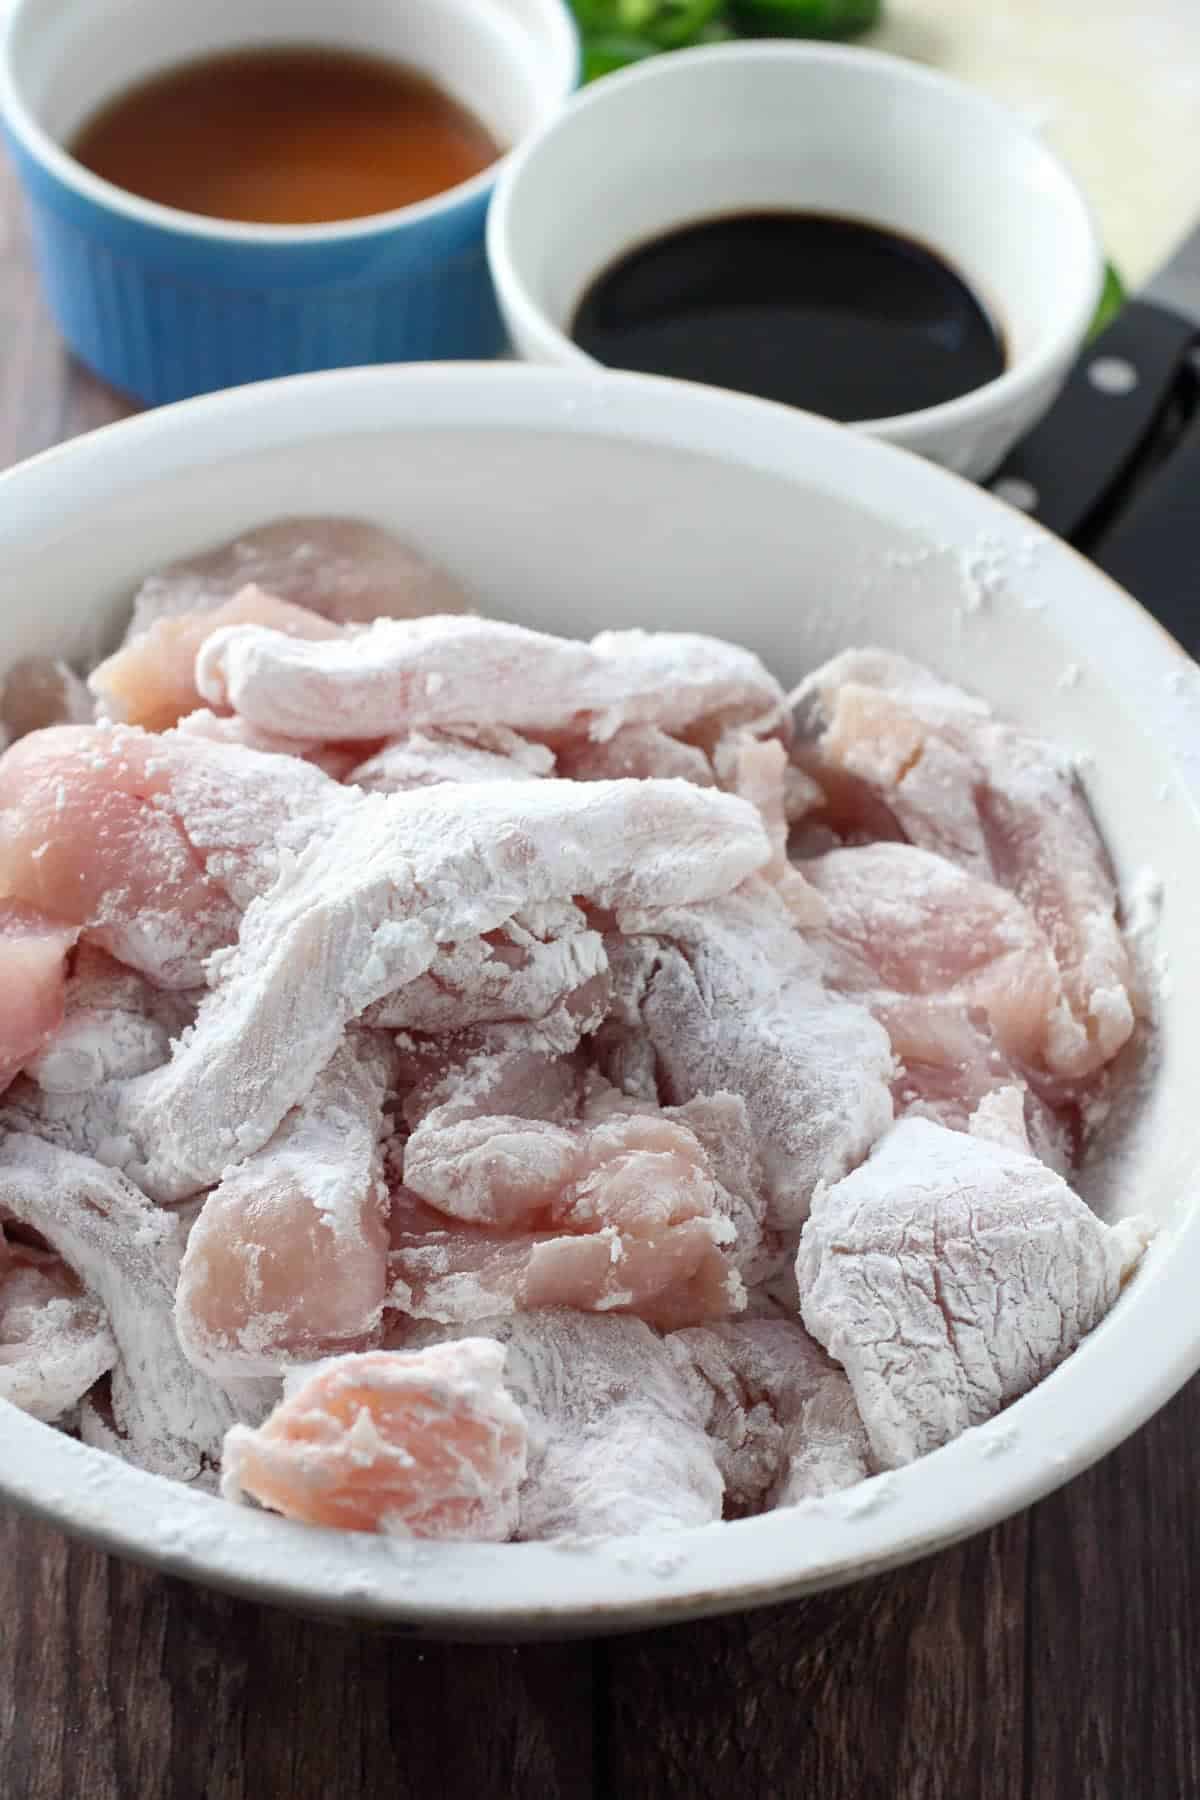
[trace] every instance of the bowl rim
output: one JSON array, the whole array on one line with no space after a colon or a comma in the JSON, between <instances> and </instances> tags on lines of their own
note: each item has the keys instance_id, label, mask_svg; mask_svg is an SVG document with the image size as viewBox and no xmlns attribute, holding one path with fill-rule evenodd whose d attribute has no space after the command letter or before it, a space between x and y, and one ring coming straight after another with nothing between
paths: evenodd
<instances>
[{"instance_id":1,"label":"bowl rim","mask_svg":"<svg viewBox=\"0 0 1200 1800\"><path fill-rule=\"evenodd\" d=\"M498 1546L399 1542L300 1526L199 1494L113 1459L0 1402L0 1495L107 1549L190 1579L304 1611L464 1639L592 1635L769 1603L846 1583L944 1547L1038 1499L1104 1454L1152 1415L1200 1365L1200 1327L1193 1322L1200 1265L1200 1185L1152 1247L1120 1302L1070 1359L1002 1415L902 1470L793 1509L660 1537L615 1539L584 1548L536 1543ZM552 431L689 451L840 493L947 543L969 545L983 533L1022 568L1030 602L1052 604L1075 641L1142 703L1147 731L1173 753L1178 790L1200 830L1200 723L1188 697L1170 700L1191 660L1129 597L1074 552L997 499L916 456L801 412L735 394L649 377L468 363L337 371L259 384L168 406L51 449L0 476L0 548L54 529L64 491L94 507L157 474L172 475L304 441L439 429Z\"/></svg>"},{"instance_id":2,"label":"bowl rim","mask_svg":"<svg viewBox=\"0 0 1200 1800\"><path fill-rule=\"evenodd\" d=\"M514 154L558 115L578 87L582 69L582 39L567 0L538 0L546 35L538 50L546 71L546 117L481 171L452 187L403 207L328 223L288 225L221 219L145 199L92 172L60 145L41 124L24 97L14 54L15 40L26 12L37 0L0 0L0 117L28 157L61 186L99 210L154 231L234 248L304 249L346 245L419 226L490 198L498 178Z\"/></svg>"},{"instance_id":3,"label":"bowl rim","mask_svg":"<svg viewBox=\"0 0 1200 1800\"><path fill-rule=\"evenodd\" d=\"M581 90L562 110L513 150L499 174L487 218L486 240L489 265L503 311L535 340L547 343L562 366L606 368L582 348L547 314L526 282L512 247L514 213L521 203L521 186L531 165L554 156L564 134L578 129L578 119L619 102L623 94L640 86L688 80L690 72L712 66L783 66L872 70L879 78L937 93L986 117L1030 146L1042 160L1065 205L1075 210L1088 246L1088 267L1081 270L1074 306L1063 315L1056 331L990 380L953 399L906 412L848 421L852 429L906 442L910 434L972 428L1033 392L1082 346L1099 301L1104 275L1104 258L1096 213L1065 160L1047 145L1037 130L1015 111L956 78L880 49L815 42L749 40L697 47L646 59ZM937 242L931 246L955 268L955 262ZM681 216L678 225L694 222L695 215Z\"/></svg>"}]
</instances>

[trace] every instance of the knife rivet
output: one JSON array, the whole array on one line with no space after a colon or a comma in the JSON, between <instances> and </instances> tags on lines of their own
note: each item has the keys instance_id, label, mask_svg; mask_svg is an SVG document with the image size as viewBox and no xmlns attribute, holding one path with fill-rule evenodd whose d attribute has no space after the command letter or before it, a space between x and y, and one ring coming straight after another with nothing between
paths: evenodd
<instances>
[{"instance_id":1,"label":"knife rivet","mask_svg":"<svg viewBox=\"0 0 1200 1800\"><path fill-rule=\"evenodd\" d=\"M1031 513L1037 508L1039 497L1038 492L1032 483L1017 477L1005 477L996 481L992 486L992 493L1015 508L1024 512Z\"/></svg>"},{"instance_id":2,"label":"knife rivet","mask_svg":"<svg viewBox=\"0 0 1200 1800\"><path fill-rule=\"evenodd\" d=\"M1087 372L1090 383L1101 393L1111 396L1125 395L1137 387L1139 380L1138 371L1129 361L1118 357L1103 357L1095 359L1089 366Z\"/></svg>"}]
</instances>

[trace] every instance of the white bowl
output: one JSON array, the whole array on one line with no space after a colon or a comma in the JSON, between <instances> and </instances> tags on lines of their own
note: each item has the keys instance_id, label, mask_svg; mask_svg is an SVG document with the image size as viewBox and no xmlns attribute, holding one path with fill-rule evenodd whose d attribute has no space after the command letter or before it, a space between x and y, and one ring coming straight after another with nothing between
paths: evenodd
<instances>
[{"instance_id":1,"label":"white bowl","mask_svg":"<svg viewBox=\"0 0 1200 1800\"><path fill-rule=\"evenodd\" d=\"M850 1581L941 1547L1033 1501L1109 1450L1167 1400L1199 1363L1200 1219L1197 1214L1200 939L1200 681L1192 664L1135 604L1073 553L991 498L922 461L803 414L685 384L514 367L465 365L335 373L240 390L144 416L49 452L0 479L0 564L6 573L0 661L38 650L85 655L110 638L140 577L160 564L283 513L345 511L410 531L494 612L569 634L631 624L723 632L756 648L787 681L840 647L869 641L894 646L979 690L1006 713L1090 754L1088 786L1126 887L1150 868L1164 883L1162 1064L1118 1156L1104 1159L1089 1193L1109 1215L1148 1212L1163 1228L1144 1265L1107 1319L1057 1372L995 1421L906 1469L801 1508L664 1538L615 1541L586 1552L545 1546L418 1545L306 1528L189 1491L110 1459L0 1403L0 1494L105 1547L200 1581L304 1608L460 1636L514 1637L604 1631L748 1606Z\"/></svg>"},{"instance_id":2,"label":"white bowl","mask_svg":"<svg viewBox=\"0 0 1200 1800\"><path fill-rule=\"evenodd\" d=\"M487 227L489 261L506 323L518 352L529 361L596 367L569 336L571 320L590 282L625 251L683 223L750 210L813 210L865 220L917 239L942 254L986 305L1004 337L1009 362L1002 375L956 400L904 414L861 422L861 428L981 480L1049 406L1086 336L1100 290L1103 262L1088 206L1066 170L1025 123L983 95L914 64L884 54L827 45L761 42L708 47L651 60L591 87L514 154L497 184Z\"/></svg>"}]
</instances>

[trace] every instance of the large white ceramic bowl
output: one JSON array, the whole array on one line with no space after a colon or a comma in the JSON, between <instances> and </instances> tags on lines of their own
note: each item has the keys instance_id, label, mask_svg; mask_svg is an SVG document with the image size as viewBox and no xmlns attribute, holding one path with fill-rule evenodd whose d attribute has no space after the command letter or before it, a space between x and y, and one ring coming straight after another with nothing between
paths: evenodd
<instances>
[{"instance_id":1,"label":"large white ceramic bowl","mask_svg":"<svg viewBox=\"0 0 1200 1800\"><path fill-rule=\"evenodd\" d=\"M160 564L282 513L346 511L410 531L494 612L561 633L637 624L726 633L753 646L787 680L842 646L869 641L897 647L982 692L1004 712L1087 753L1087 781L1124 885L1147 893L1152 870L1163 888L1161 1063L1136 1118L1091 1176L1090 1196L1107 1213L1149 1212L1163 1227L1143 1266L1109 1317L1056 1374L999 1418L913 1466L801 1508L666 1538L613 1541L594 1549L423 1545L308 1529L180 1488L94 1452L0 1403L0 1493L72 1532L177 1574L302 1608L450 1635L507 1637L594 1632L743 1607L849 1581L941 1547L1029 1503L1107 1452L1169 1398L1200 1361L1199 1178L1200 982L1200 680L1180 650L1131 601L1074 554L986 495L921 460L807 416L692 386L517 367L438 366L315 376L216 396L145 416L48 453L0 479L0 661L36 650L83 655L110 638L140 577Z\"/></svg>"}]
</instances>

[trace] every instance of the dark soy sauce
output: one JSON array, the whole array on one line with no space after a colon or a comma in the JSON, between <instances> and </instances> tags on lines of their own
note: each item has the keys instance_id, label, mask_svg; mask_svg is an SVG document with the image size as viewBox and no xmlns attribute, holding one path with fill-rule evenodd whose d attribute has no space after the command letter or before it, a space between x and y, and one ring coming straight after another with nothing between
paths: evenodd
<instances>
[{"instance_id":1,"label":"dark soy sauce","mask_svg":"<svg viewBox=\"0 0 1200 1800\"><path fill-rule=\"evenodd\" d=\"M571 329L575 343L605 365L687 379L785 402L843 421L876 419L928 407L968 393L1001 374L1006 364L1002 339L984 308L961 278L935 254L911 239L856 220L811 213L773 211L715 218L678 229L626 254L599 276L582 298Z\"/></svg>"}]
</instances>

